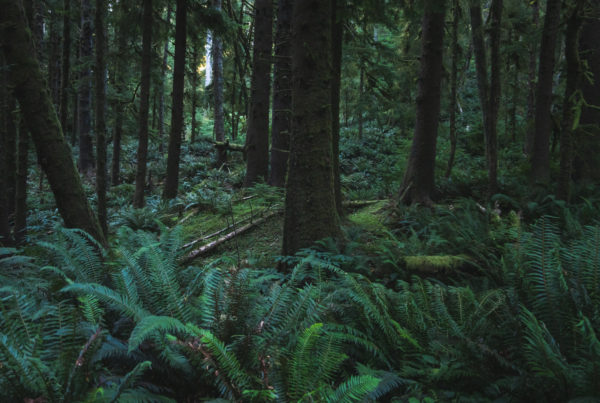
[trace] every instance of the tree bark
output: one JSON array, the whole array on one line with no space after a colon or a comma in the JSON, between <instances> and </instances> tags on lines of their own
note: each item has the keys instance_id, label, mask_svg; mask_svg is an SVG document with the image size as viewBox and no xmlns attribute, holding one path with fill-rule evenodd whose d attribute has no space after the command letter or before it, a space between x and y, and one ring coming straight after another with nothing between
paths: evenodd
<instances>
[{"instance_id":1,"label":"tree bark","mask_svg":"<svg viewBox=\"0 0 600 403\"><path fill-rule=\"evenodd\" d=\"M158 114L159 136L159 150L162 154L164 139L166 134L165 121L165 93L164 84L167 70L168 52L169 39L167 38L164 45L162 58L161 73L161 78L158 89L159 91L159 107ZM170 25L172 9L172 2L169 1L167 7L167 11L166 22Z\"/></svg>"},{"instance_id":2,"label":"tree bark","mask_svg":"<svg viewBox=\"0 0 600 403\"><path fill-rule=\"evenodd\" d=\"M64 137L41 70L37 60L30 32L27 28L25 16L17 1L13 0L0 0L0 36L3 49L8 64L15 66L9 70L10 81L14 87L14 93L20 104L23 112L27 117L27 125L35 145L40 163L47 176L54 195L58 209L67 227L81 228L89 233L104 245L106 243L97 220L89 205L71 155L71 150Z\"/></svg>"},{"instance_id":3,"label":"tree bark","mask_svg":"<svg viewBox=\"0 0 600 403\"><path fill-rule=\"evenodd\" d=\"M268 180L269 142L269 117L270 81L272 38L272 0L255 0L253 63L251 85L251 96L248 117L248 126L246 140L246 173L244 181L245 188L251 186L260 180Z\"/></svg>"},{"instance_id":4,"label":"tree bark","mask_svg":"<svg viewBox=\"0 0 600 403\"><path fill-rule=\"evenodd\" d=\"M9 145L9 137L15 137L15 133L11 133L9 127L9 122L12 118L12 111L11 104L15 104L11 100L12 96L9 91L8 86L9 82L7 72L8 66L4 59L2 52L0 52L0 149L0 246L8 246L12 244L9 221L8 190L7 192L9 171L8 165L9 155L13 151Z\"/></svg>"},{"instance_id":5,"label":"tree bark","mask_svg":"<svg viewBox=\"0 0 600 403\"><path fill-rule=\"evenodd\" d=\"M526 139L524 147L524 153L528 156L530 156L533 148L534 134L535 132L532 127L534 125L535 113L535 97L537 61L536 59L537 51L537 41L530 41L531 47L529 50L529 58L528 79L529 83L528 87L527 106L527 126ZM532 12L533 28L537 31L539 24L539 0L533 0L531 3Z\"/></svg>"},{"instance_id":6,"label":"tree bark","mask_svg":"<svg viewBox=\"0 0 600 403\"><path fill-rule=\"evenodd\" d=\"M94 166L93 147L91 132L91 71L90 66L92 55L92 34L91 11L90 0L81 0L81 23L80 46L80 61L85 65L80 73L80 83L78 99L79 106L78 110L79 116L78 128L79 132L79 169L84 175L92 176Z\"/></svg>"},{"instance_id":7,"label":"tree bark","mask_svg":"<svg viewBox=\"0 0 600 403\"><path fill-rule=\"evenodd\" d=\"M125 88L124 78L125 76L125 55L127 42L127 38L125 34L125 15L120 15L116 34L118 38L117 43L118 52L114 75L115 89L118 97L114 103L114 112L115 116L113 138L113 147L111 167L111 184L114 186L121 183L120 173L121 143L123 130L124 112L124 100L123 100ZM125 14L126 8L123 3L120 3L121 12Z\"/></svg>"},{"instance_id":8,"label":"tree bark","mask_svg":"<svg viewBox=\"0 0 600 403\"><path fill-rule=\"evenodd\" d=\"M193 47L193 52L191 70L192 77L191 84L192 99L191 110L192 121L191 122L191 130L190 143L194 143L196 139L197 125L196 112L198 95L197 97L198 79L197 65L198 63L198 49L195 41Z\"/></svg>"},{"instance_id":9,"label":"tree bark","mask_svg":"<svg viewBox=\"0 0 600 403\"><path fill-rule=\"evenodd\" d=\"M224 85L223 74L223 57L222 38L213 32L211 54L212 58L213 90L214 120L214 124L213 129L216 142L225 142L224 112L224 100L223 89ZM226 163L226 149L217 149L217 166L219 167ZM213 6L215 10L220 12L222 3L221 0L213 0Z\"/></svg>"},{"instance_id":10,"label":"tree bark","mask_svg":"<svg viewBox=\"0 0 600 403\"><path fill-rule=\"evenodd\" d=\"M107 178L106 133L105 110L106 97L105 84L106 71L105 50L107 45L105 35L105 26L104 22L106 10L106 4L105 0L96 0L95 21L95 32L96 42L95 51L96 55L95 62L95 118L96 146L97 156L96 163L97 167L96 180L97 208L98 220L105 236L108 237L108 225L106 191L107 187Z\"/></svg>"},{"instance_id":11,"label":"tree bark","mask_svg":"<svg viewBox=\"0 0 600 403\"><path fill-rule=\"evenodd\" d=\"M560 12L561 4L560 0L548 0L545 17L540 51L538 81L536 95L535 128L531 158L531 168L530 179L533 184L546 184L550 178L550 154L549 149L552 126L551 112L555 58L555 51L560 21Z\"/></svg>"},{"instance_id":12,"label":"tree bark","mask_svg":"<svg viewBox=\"0 0 600 403\"><path fill-rule=\"evenodd\" d=\"M280 0L278 4L277 23L275 39L275 51L273 93L272 109L270 174L269 184L273 186L284 187L287 171L291 126L291 111L292 107L291 90L291 45L290 41L293 4L293 0Z\"/></svg>"},{"instance_id":13,"label":"tree bark","mask_svg":"<svg viewBox=\"0 0 600 403\"><path fill-rule=\"evenodd\" d=\"M166 179L163 195L163 199L174 199L177 195L179 180L179 166L182 136L183 136L183 107L184 87L185 65L186 39L187 35L186 26L186 0L177 0L176 5L175 55L174 62L171 128L168 151Z\"/></svg>"},{"instance_id":14,"label":"tree bark","mask_svg":"<svg viewBox=\"0 0 600 403\"><path fill-rule=\"evenodd\" d=\"M449 114L449 125L450 151L447 168L445 174L446 179L450 177L455 158L457 142L456 121L457 97L458 58L459 57L458 26L460 11L458 0L452 0L453 17L451 37L452 45L451 52L450 91Z\"/></svg>"},{"instance_id":15,"label":"tree bark","mask_svg":"<svg viewBox=\"0 0 600 403\"><path fill-rule=\"evenodd\" d=\"M67 134L68 104L68 98L70 86L70 67L71 27L71 0L64 0L63 11L63 41L62 48L61 75L60 98L60 121L63 133Z\"/></svg>"},{"instance_id":16,"label":"tree bark","mask_svg":"<svg viewBox=\"0 0 600 403\"><path fill-rule=\"evenodd\" d=\"M425 5L425 12L422 22L422 39L415 126L415 131L409 159L400 194L402 203L430 205L434 187L434 180L437 134L440 106L442 67L444 21L444 0L426 0Z\"/></svg>"},{"instance_id":17,"label":"tree bark","mask_svg":"<svg viewBox=\"0 0 600 403\"><path fill-rule=\"evenodd\" d=\"M339 149L340 135L340 101L341 79L342 55L343 33L343 25L342 21L344 8L344 2L341 0L332 0L332 93L331 97L332 111L332 154L335 202L337 212L340 217L343 215L341 186L340 177Z\"/></svg>"},{"instance_id":18,"label":"tree bark","mask_svg":"<svg viewBox=\"0 0 600 403\"><path fill-rule=\"evenodd\" d=\"M139 112L139 136L137 153L136 185L133 205L137 208L142 208L145 204L144 196L148 146L148 127L149 107L150 85L151 61L151 45L152 25L153 21L152 14L152 0L144 0L143 4L142 39L142 53L140 103Z\"/></svg>"},{"instance_id":19,"label":"tree bark","mask_svg":"<svg viewBox=\"0 0 600 403\"><path fill-rule=\"evenodd\" d=\"M575 4L571 6L570 14L568 18L565 39L566 76L566 82L565 93L563 103L563 114L560 143L560 170L558 180L557 197L568 202L570 198L573 155L573 135L574 129L576 108L582 108L582 106L577 98L581 88L580 82L581 72L578 43L582 25L581 12L583 8L583 0L577 0Z\"/></svg>"},{"instance_id":20,"label":"tree bark","mask_svg":"<svg viewBox=\"0 0 600 403\"><path fill-rule=\"evenodd\" d=\"M335 204L332 155L331 96L332 61L331 54L331 26L332 16L331 1L297 0L294 5L292 29L292 97L293 101L292 122L292 131L288 177L286 188L285 212L283 242L283 255L291 255L323 238L340 236L339 219Z\"/></svg>"}]
</instances>

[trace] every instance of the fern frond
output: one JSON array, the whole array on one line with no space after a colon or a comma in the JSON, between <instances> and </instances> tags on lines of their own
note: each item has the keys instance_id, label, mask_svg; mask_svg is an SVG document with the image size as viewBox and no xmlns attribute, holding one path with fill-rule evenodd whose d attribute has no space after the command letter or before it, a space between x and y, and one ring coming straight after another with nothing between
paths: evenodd
<instances>
[{"instance_id":1,"label":"fern frond","mask_svg":"<svg viewBox=\"0 0 600 403\"><path fill-rule=\"evenodd\" d=\"M376 389L380 381L379 379L368 375L364 375L362 376L353 376L341 384L331 395L326 398L327 402L335 403L358 402L362 400Z\"/></svg>"}]
</instances>

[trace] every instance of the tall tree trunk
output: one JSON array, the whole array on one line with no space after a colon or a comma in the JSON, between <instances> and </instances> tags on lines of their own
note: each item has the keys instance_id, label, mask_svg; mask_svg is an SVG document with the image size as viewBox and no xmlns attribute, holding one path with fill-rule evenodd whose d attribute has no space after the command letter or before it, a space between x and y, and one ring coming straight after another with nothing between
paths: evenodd
<instances>
[{"instance_id":1,"label":"tall tree trunk","mask_svg":"<svg viewBox=\"0 0 600 403\"><path fill-rule=\"evenodd\" d=\"M497 189L497 131L498 111L500 96L500 64L499 55L500 27L502 8L502 0L492 0L490 14L492 25L490 32L491 63L491 77L488 82L486 52L483 34L483 26L480 0L471 0L470 9L474 51L476 66L477 79L484 125L483 126L484 132L486 159L488 171L488 196L494 195Z\"/></svg>"},{"instance_id":2,"label":"tall tree trunk","mask_svg":"<svg viewBox=\"0 0 600 403\"><path fill-rule=\"evenodd\" d=\"M26 19L16 0L0 0L0 36L2 47L8 64L14 66L9 72L10 80L14 87L14 93L27 119L27 125L34 142L41 165L47 176L54 195L58 209L67 227L75 227L85 230L102 243L106 243L96 218L89 205L71 156L71 150L64 137L41 70L37 60L30 32L27 28Z\"/></svg>"},{"instance_id":3,"label":"tall tree trunk","mask_svg":"<svg viewBox=\"0 0 600 403\"><path fill-rule=\"evenodd\" d=\"M570 198L573 152L573 133L574 129L576 108L581 108L582 106L577 98L581 88L580 82L581 72L578 43L582 25L581 13L584 5L583 0L577 0L575 4L571 6L570 14L568 19L565 40L566 72L567 74L563 108L563 114L561 135L560 142L560 171L558 180L557 197L568 202Z\"/></svg>"},{"instance_id":4,"label":"tall tree trunk","mask_svg":"<svg viewBox=\"0 0 600 403\"><path fill-rule=\"evenodd\" d=\"M536 93L535 128L531 158L531 181L534 185L538 183L545 184L550 180L550 154L549 149L552 126L551 108L556 45L560 22L560 16L561 0L548 0L545 17L540 51L538 81Z\"/></svg>"},{"instance_id":5,"label":"tall tree trunk","mask_svg":"<svg viewBox=\"0 0 600 403\"><path fill-rule=\"evenodd\" d=\"M121 15L121 19L118 23L117 42L118 53L114 76L114 80L117 94L117 98L114 104L115 123L113 135L113 147L111 167L111 182L112 186L120 184L121 180L120 175L120 166L121 144L123 130L124 112L124 100L123 100L125 88L124 78L125 76L125 60L124 60L127 43L127 37L125 33L125 17ZM123 14L126 10L124 3L120 3Z\"/></svg>"},{"instance_id":6,"label":"tall tree trunk","mask_svg":"<svg viewBox=\"0 0 600 403\"><path fill-rule=\"evenodd\" d=\"M58 15L56 12L52 12L49 18L48 57L47 70L48 68L48 81L50 88L52 99L56 109L60 108L61 72L61 59L60 34L58 30L59 26Z\"/></svg>"},{"instance_id":7,"label":"tall tree trunk","mask_svg":"<svg viewBox=\"0 0 600 403\"><path fill-rule=\"evenodd\" d=\"M197 103L198 95L197 97L198 79L197 65L198 63L198 50L197 46L196 41L194 41L192 57L192 61L191 72L192 76L191 85L192 98L191 113L192 117L191 126L191 132L190 143L194 143L196 139L197 123L196 115Z\"/></svg>"},{"instance_id":8,"label":"tall tree trunk","mask_svg":"<svg viewBox=\"0 0 600 403\"><path fill-rule=\"evenodd\" d=\"M17 244L22 244L25 240L27 229L26 223L27 221L27 185L28 169L29 147L29 135L27 130L26 117L22 115L21 118L18 140L17 167L17 175L15 201L14 239Z\"/></svg>"},{"instance_id":9,"label":"tall tree trunk","mask_svg":"<svg viewBox=\"0 0 600 403\"><path fill-rule=\"evenodd\" d=\"M214 124L213 129L216 142L225 142L224 114L223 75L223 57L222 38L213 32L211 53L212 61L212 69L214 120ZM226 149L219 147L217 150L217 166L219 167L226 163ZM213 0L213 8L220 13L222 4L221 0Z\"/></svg>"},{"instance_id":10,"label":"tall tree trunk","mask_svg":"<svg viewBox=\"0 0 600 403\"><path fill-rule=\"evenodd\" d=\"M460 8L458 0L452 0L453 17L451 37L452 45L451 52L450 91L449 114L449 123L450 153L447 168L445 174L446 179L450 177L455 158L457 142L456 121L457 97L458 58L459 56L458 29L458 25L460 13Z\"/></svg>"},{"instance_id":11,"label":"tall tree trunk","mask_svg":"<svg viewBox=\"0 0 600 403\"><path fill-rule=\"evenodd\" d=\"M332 111L332 156L333 166L334 188L336 209L339 216L343 216L340 176L339 152L340 132L340 101L341 79L342 54L343 34L343 25L342 21L344 9L344 2L341 0L332 0L332 6L332 93L331 97Z\"/></svg>"},{"instance_id":12,"label":"tall tree trunk","mask_svg":"<svg viewBox=\"0 0 600 403\"><path fill-rule=\"evenodd\" d=\"M331 1L296 0L294 5L292 29L292 97L293 101L291 142L288 177L286 185L286 193L283 244L283 255L291 255L321 239L339 236L339 219L335 204L332 155L331 116L331 78L332 73L331 42L331 28L332 16Z\"/></svg>"},{"instance_id":13,"label":"tall tree trunk","mask_svg":"<svg viewBox=\"0 0 600 403\"><path fill-rule=\"evenodd\" d=\"M437 134L440 107L444 22L444 0L425 0L425 12L422 22L422 41L416 112L415 131L407 168L403 180L401 194L401 201L407 203L429 205L433 203L431 199L434 189L434 181Z\"/></svg>"},{"instance_id":14,"label":"tall tree trunk","mask_svg":"<svg viewBox=\"0 0 600 403\"><path fill-rule=\"evenodd\" d=\"M363 106L362 106L364 91L364 84L365 68L362 61L360 63L359 89L358 100L358 139L363 139Z\"/></svg>"},{"instance_id":15,"label":"tall tree trunk","mask_svg":"<svg viewBox=\"0 0 600 403\"><path fill-rule=\"evenodd\" d=\"M149 107L150 85L151 61L151 45L152 25L153 21L152 16L152 0L144 0L143 5L144 8L142 25L143 25L141 77L140 103L139 114L139 136L137 153L136 185L133 205L137 208L143 208L145 203L144 198L147 159L148 145L148 127Z\"/></svg>"},{"instance_id":16,"label":"tall tree trunk","mask_svg":"<svg viewBox=\"0 0 600 403\"><path fill-rule=\"evenodd\" d=\"M11 150L9 137L15 138L15 133L11 133L9 123L12 118L12 109L11 104L15 104L11 100L12 96L8 90L8 85L9 81L7 72L8 66L4 59L2 52L0 52L0 246L8 246L12 244L9 221L9 208L8 204L9 200L8 189L8 178L9 174L8 161L10 157Z\"/></svg>"},{"instance_id":17,"label":"tall tree trunk","mask_svg":"<svg viewBox=\"0 0 600 403\"><path fill-rule=\"evenodd\" d=\"M12 219L15 209L16 174L17 162L17 129L14 116L14 113L16 109L16 104L13 96L8 95L7 116L7 131L4 140L3 148L1 157L4 161L4 170L2 171L5 187L3 190L7 199L6 210L9 219Z\"/></svg>"},{"instance_id":18,"label":"tall tree trunk","mask_svg":"<svg viewBox=\"0 0 600 403\"><path fill-rule=\"evenodd\" d=\"M80 46L80 61L83 62L84 66L80 73L79 101L79 122L78 126L79 132L79 170L90 177L94 167L93 148L91 133L91 70L90 66L92 55L92 34L91 11L90 0L81 0L81 23Z\"/></svg>"},{"instance_id":19,"label":"tall tree trunk","mask_svg":"<svg viewBox=\"0 0 600 403\"><path fill-rule=\"evenodd\" d=\"M166 180L163 195L163 199L172 199L176 197L178 188L179 178L179 168L180 154L183 131L183 109L184 87L185 63L186 41L187 32L186 29L186 0L177 0L176 5L175 55L174 62L172 107L171 128L169 139Z\"/></svg>"},{"instance_id":20,"label":"tall tree trunk","mask_svg":"<svg viewBox=\"0 0 600 403\"><path fill-rule=\"evenodd\" d=\"M272 0L255 0L253 63L251 86L251 94L245 150L246 160L246 174L243 186L250 187L260 179L264 180L268 179L269 143L269 117L271 54L272 46L272 33L273 7Z\"/></svg>"},{"instance_id":21,"label":"tall tree trunk","mask_svg":"<svg viewBox=\"0 0 600 403\"><path fill-rule=\"evenodd\" d=\"M61 70L60 103L60 122L64 134L68 133L67 127L68 111L68 104L70 84L70 67L71 27L71 0L64 0L63 11L63 35Z\"/></svg>"},{"instance_id":22,"label":"tall tree trunk","mask_svg":"<svg viewBox=\"0 0 600 403\"><path fill-rule=\"evenodd\" d=\"M490 197L497 192L497 169L498 165L497 148L497 128L499 113L499 109L501 94L501 79L500 74L501 70L500 51L501 22L503 6L503 0L492 0L490 14L491 19L490 40L490 62L491 66L489 112L490 116L489 125L489 133L486 137L486 156L488 168L488 194Z\"/></svg>"},{"instance_id":23,"label":"tall tree trunk","mask_svg":"<svg viewBox=\"0 0 600 403\"><path fill-rule=\"evenodd\" d=\"M537 62L537 41L530 41L531 48L529 50L528 86L527 107L527 126L526 139L524 147L524 153L529 156L531 155L534 140L535 130L533 129L535 116L535 102ZM537 30L539 25L539 0L534 0L529 4L531 4L533 24L534 29Z\"/></svg>"},{"instance_id":24,"label":"tall tree trunk","mask_svg":"<svg viewBox=\"0 0 600 403\"><path fill-rule=\"evenodd\" d=\"M105 88L106 67L105 54L106 42L104 21L106 10L106 5L105 0L96 0L95 21L95 35L96 39L95 50L96 54L95 65L95 123L96 139L97 161L96 186L98 218L105 237L108 237L108 224L106 198L107 178L106 133L105 110L106 97Z\"/></svg>"},{"instance_id":25,"label":"tall tree trunk","mask_svg":"<svg viewBox=\"0 0 600 403\"><path fill-rule=\"evenodd\" d=\"M291 90L291 45L290 41L293 5L293 0L280 0L278 6L276 34L274 42L275 46L273 91L272 113L270 175L269 184L273 186L284 187L287 169L291 128L291 111L292 107Z\"/></svg>"},{"instance_id":26,"label":"tall tree trunk","mask_svg":"<svg viewBox=\"0 0 600 403\"><path fill-rule=\"evenodd\" d=\"M167 38L164 45L162 58L161 73L161 78L158 89L159 91L159 109L158 113L159 137L159 150L162 154L164 141L163 139L166 137L165 119L165 93L164 84L167 70L168 52L169 38ZM172 9L172 2L169 1L167 7L167 15L166 20L168 25L170 25Z\"/></svg>"}]
</instances>

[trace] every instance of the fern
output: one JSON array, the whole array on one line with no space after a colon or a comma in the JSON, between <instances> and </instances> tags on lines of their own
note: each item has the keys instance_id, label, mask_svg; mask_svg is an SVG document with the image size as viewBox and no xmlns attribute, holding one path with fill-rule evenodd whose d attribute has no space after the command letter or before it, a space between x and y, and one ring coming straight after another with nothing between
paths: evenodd
<instances>
[{"instance_id":1,"label":"fern","mask_svg":"<svg viewBox=\"0 0 600 403\"><path fill-rule=\"evenodd\" d=\"M376 389L379 383L380 379L367 375L361 376L353 376L341 384L331 395L326 398L327 402L358 402L362 400Z\"/></svg>"}]
</instances>

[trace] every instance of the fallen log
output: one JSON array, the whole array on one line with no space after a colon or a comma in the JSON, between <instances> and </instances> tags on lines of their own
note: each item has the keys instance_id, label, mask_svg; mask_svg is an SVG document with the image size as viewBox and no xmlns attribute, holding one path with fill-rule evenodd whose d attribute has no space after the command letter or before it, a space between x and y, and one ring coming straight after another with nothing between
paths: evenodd
<instances>
[{"instance_id":1,"label":"fallen log","mask_svg":"<svg viewBox=\"0 0 600 403\"><path fill-rule=\"evenodd\" d=\"M388 201L385 199L381 200L364 200L346 201L342 202L343 207L352 208L359 208L385 201Z\"/></svg>"},{"instance_id":2,"label":"fallen log","mask_svg":"<svg viewBox=\"0 0 600 403\"><path fill-rule=\"evenodd\" d=\"M228 140L224 142L215 142L213 143L216 149L224 149L232 151L242 152L245 153L245 146L243 145L235 144L231 144Z\"/></svg>"},{"instance_id":3,"label":"fallen log","mask_svg":"<svg viewBox=\"0 0 600 403\"><path fill-rule=\"evenodd\" d=\"M202 255L214 249L224 243L232 239L236 236L243 233L260 224L272 217L280 214L284 211L278 210L270 213L252 222L234 230L235 231L230 232L214 241L202 246L199 248L194 250L180 261L185 264L190 262Z\"/></svg>"},{"instance_id":4,"label":"fallen log","mask_svg":"<svg viewBox=\"0 0 600 403\"><path fill-rule=\"evenodd\" d=\"M182 246L182 249L186 249L200 242L205 241L223 233L236 227L240 224L250 221L253 218L251 217L246 217L241 219L234 224L228 226L212 233L201 237L186 244ZM260 218L259 216L255 218Z\"/></svg>"}]
</instances>

